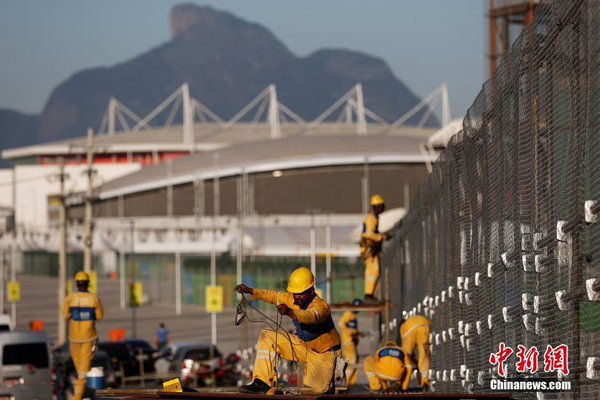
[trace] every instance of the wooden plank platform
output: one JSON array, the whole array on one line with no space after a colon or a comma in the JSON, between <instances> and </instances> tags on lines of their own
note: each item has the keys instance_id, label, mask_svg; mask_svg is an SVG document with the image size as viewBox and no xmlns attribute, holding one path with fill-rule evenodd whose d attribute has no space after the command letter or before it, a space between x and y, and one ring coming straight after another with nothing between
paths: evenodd
<instances>
[{"instance_id":1,"label":"wooden plank platform","mask_svg":"<svg viewBox=\"0 0 600 400\"><path fill-rule=\"evenodd\" d=\"M160 390L106 390L98 391L96 396L97 400L108 399L162 399L181 400L204 399L262 399L266 400L273 399L288 399L293 398L299 400L320 400L336 398L359 399L381 399L402 398L406 399L441 398L464 399L478 399L482 398L501 399L511 399L512 397L507 394L472 394L464 393L456 394L434 393L408 393L376 394L372 393L356 394L312 395L307 394L293 395L273 395L259 394L255 395L241 394L235 389L205 389L201 388L196 392L167 392Z\"/></svg>"}]
</instances>

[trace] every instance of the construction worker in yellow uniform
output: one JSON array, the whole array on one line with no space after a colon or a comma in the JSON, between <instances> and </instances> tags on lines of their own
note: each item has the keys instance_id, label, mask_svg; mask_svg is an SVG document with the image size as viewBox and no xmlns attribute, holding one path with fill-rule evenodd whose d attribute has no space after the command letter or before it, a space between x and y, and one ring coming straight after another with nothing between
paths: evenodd
<instances>
[{"instance_id":1,"label":"construction worker in yellow uniform","mask_svg":"<svg viewBox=\"0 0 600 400\"><path fill-rule=\"evenodd\" d=\"M359 337L365 336L358 329L357 314L351 311L345 311L338 323L340 329L342 352L344 358L348 361L349 365L346 371L346 377L348 386L355 385L358 375L356 369L352 365L358 364L359 360L357 349ZM353 305L358 306L362 304L361 299L354 299Z\"/></svg>"},{"instance_id":2,"label":"construction worker in yellow uniform","mask_svg":"<svg viewBox=\"0 0 600 400\"><path fill-rule=\"evenodd\" d=\"M84 393L86 382L86 376L90 368L96 344L98 338L94 322L102 320L104 311L101 303L98 297L88 291L89 283L89 277L87 273L80 271L74 276L78 291L72 293L65 299L62 314L70 321L69 326L69 332L70 352L77 374L77 379L74 392L73 400L81 400Z\"/></svg>"},{"instance_id":3,"label":"construction worker in yellow uniform","mask_svg":"<svg viewBox=\"0 0 600 400\"><path fill-rule=\"evenodd\" d=\"M253 298L277 305L278 312L291 318L296 329L296 334L289 334L282 328L277 331L270 329L263 329L259 336L252 383L239 388L240 393L266 393L277 384L277 357L306 364L306 375L303 383L318 394L334 392L334 375L337 359L341 354L340 337L334 325L328 304L318 296L314 288L315 278L309 269L302 267L297 269L291 274L286 292L263 289L250 288L242 284L236 286L235 290L239 293L250 293Z\"/></svg>"},{"instance_id":4,"label":"construction worker in yellow uniform","mask_svg":"<svg viewBox=\"0 0 600 400\"><path fill-rule=\"evenodd\" d=\"M405 355L402 349L394 341L389 341L382 347L376 351L375 355L367 357L364 362L364 369L368 379L370 389L374 392L386 391L391 392L399 390L401 382L407 372L405 368Z\"/></svg>"},{"instance_id":5,"label":"construction worker in yellow uniform","mask_svg":"<svg viewBox=\"0 0 600 400\"><path fill-rule=\"evenodd\" d=\"M405 391L408 388L414 367L415 362L417 365L419 378L419 382L424 391L429 391L430 345L429 341L430 331L430 320L422 315L414 315L406 320L400 327L400 335L402 344L402 348L406 356L407 360L406 364L407 372L402 386ZM415 349L418 354L418 359L414 354Z\"/></svg>"},{"instance_id":6,"label":"construction worker in yellow uniform","mask_svg":"<svg viewBox=\"0 0 600 400\"><path fill-rule=\"evenodd\" d=\"M380 302L375 296L380 276L380 255L383 241L391 239L389 235L380 233L378 229L379 220L379 216L385 209L385 204L384 200L380 195L376 194L371 197L370 202L371 207L364 221L362 231L360 242L360 256L365 262L365 303L375 303Z\"/></svg>"}]
</instances>

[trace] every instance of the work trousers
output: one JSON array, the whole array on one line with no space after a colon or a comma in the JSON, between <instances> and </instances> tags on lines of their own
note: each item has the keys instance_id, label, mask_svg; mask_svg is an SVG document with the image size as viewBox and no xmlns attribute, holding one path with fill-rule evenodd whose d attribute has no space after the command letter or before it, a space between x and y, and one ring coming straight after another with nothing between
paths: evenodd
<instances>
[{"instance_id":1,"label":"work trousers","mask_svg":"<svg viewBox=\"0 0 600 400\"><path fill-rule=\"evenodd\" d=\"M379 254L374 256L370 255L366 258L365 262L366 266L365 271L365 295L375 295L379 281L380 275L380 258Z\"/></svg>"},{"instance_id":2,"label":"work trousers","mask_svg":"<svg viewBox=\"0 0 600 400\"><path fill-rule=\"evenodd\" d=\"M351 365L355 365L359 362L357 349L354 341L350 340L346 344L342 344L342 352L344 359L346 359L350 365L348 367L346 370L346 376L348 387L356 384L358 374L355 368L350 366Z\"/></svg>"},{"instance_id":3,"label":"work trousers","mask_svg":"<svg viewBox=\"0 0 600 400\"><path fill-rule=\"evenodd\" d=\"M364 361L364 368L369 384L369 388L373 391L379 391L386 390L394 382L388 382L380 378L378 374L377 368L377 364L376 360L374 356L368 356Z\"/></svg>"},{"instance_id":4,"label":"work trousers","mask_svg":"<svg viewBox=\"0 0 600 400\"><path fill-rule=\"evenodd\" d=\"M418 354L418 360L417 364L419 375L420 386L429 385L430 350L429 335L429 329L425 326L417 326L414 330L407 332L403 338L402 336L402 348L405 354L411 361L413 363L415 362L413 354L416 347ZM405 391L408 388L414 366L414 364L407 364L407 373L402 386Z\"/></svg>"},{"instance_id":5,"label":"work trousers","mask_svg":"<svg viewBox=\"0 0 600 400\"><path fill-rule=\"evenodd\" d=\"M304 341L294 334L287 334L282 330L277 331L270 329L263 329L259 336L253 374L253 379L259 379L273 387L276 383L276 357L278 353L282 359L306 363L306 375L304 379L304 385L311 388L315 393L320 394L327 392L332 386L337 356L339 352L331 350L320 353L310 349Z\"/></svg>"},{"instance_id":6,"label":"work trousers","mask_svg":"<svg viewBox=\"0 0 600 400\"><path fill-rule=\"evenodd\" d=\"M96 340L92 340L92 341L81 343L70 342L70 353L74 363L75 369L77 373L77 379L74 390L74 395L72 400L81 400L85 390L87 373L90 369L96 344Z\"/></svg>"}]
</instances>

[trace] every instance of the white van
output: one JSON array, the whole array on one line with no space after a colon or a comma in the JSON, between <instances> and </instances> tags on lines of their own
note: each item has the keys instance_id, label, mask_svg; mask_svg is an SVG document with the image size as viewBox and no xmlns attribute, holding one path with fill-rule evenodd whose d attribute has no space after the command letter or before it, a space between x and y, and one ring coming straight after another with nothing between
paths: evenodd
<instances>
[{"instance_id":1,"label":"white van","mask_svg":"<svg viewBox=\"0 0 600 400\"><path fill-rule=\"evenodd\" d=\"M13 331L0 333L0 400L28 400L32 399L43 400L52 400L52 372L50 340L46 332Z\"/></svg>"}]
</instances>

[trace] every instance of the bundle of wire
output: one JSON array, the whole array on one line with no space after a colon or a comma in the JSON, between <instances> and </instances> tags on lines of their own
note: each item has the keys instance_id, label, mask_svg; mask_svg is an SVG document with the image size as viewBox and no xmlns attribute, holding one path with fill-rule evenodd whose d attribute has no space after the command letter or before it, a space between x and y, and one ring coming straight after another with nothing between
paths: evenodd
<instances>
[{"instance_id":1,"label":"bundle of wire","mask_svg":"<svg viewBox=\"0 0 600 400\"><path fill-rule=\"evenodd\" d=\"M295 347L290 335L285 329L281 327L283 320L283 316L278 312L275 321L262 312L248 301L242 292L242 299L238 304L235 319L235 325L238 326L246 319L252 323L264 323L276 332L275 339L275 347L276 359L274 368L277 376L277 365L281 357L280 356L277 344L280 329L284 333L284 337L289 341L292 354L292 367L291 371L292 373L296 371L299 360L296 354ZM243 306L244 303L254 310L259 314L265 318L265 320L253 320L249 318ZM277 378L275 390L279 390L279 381ZM237 317L241 315L239 319Z\"/></svg>"}]
</instances>

